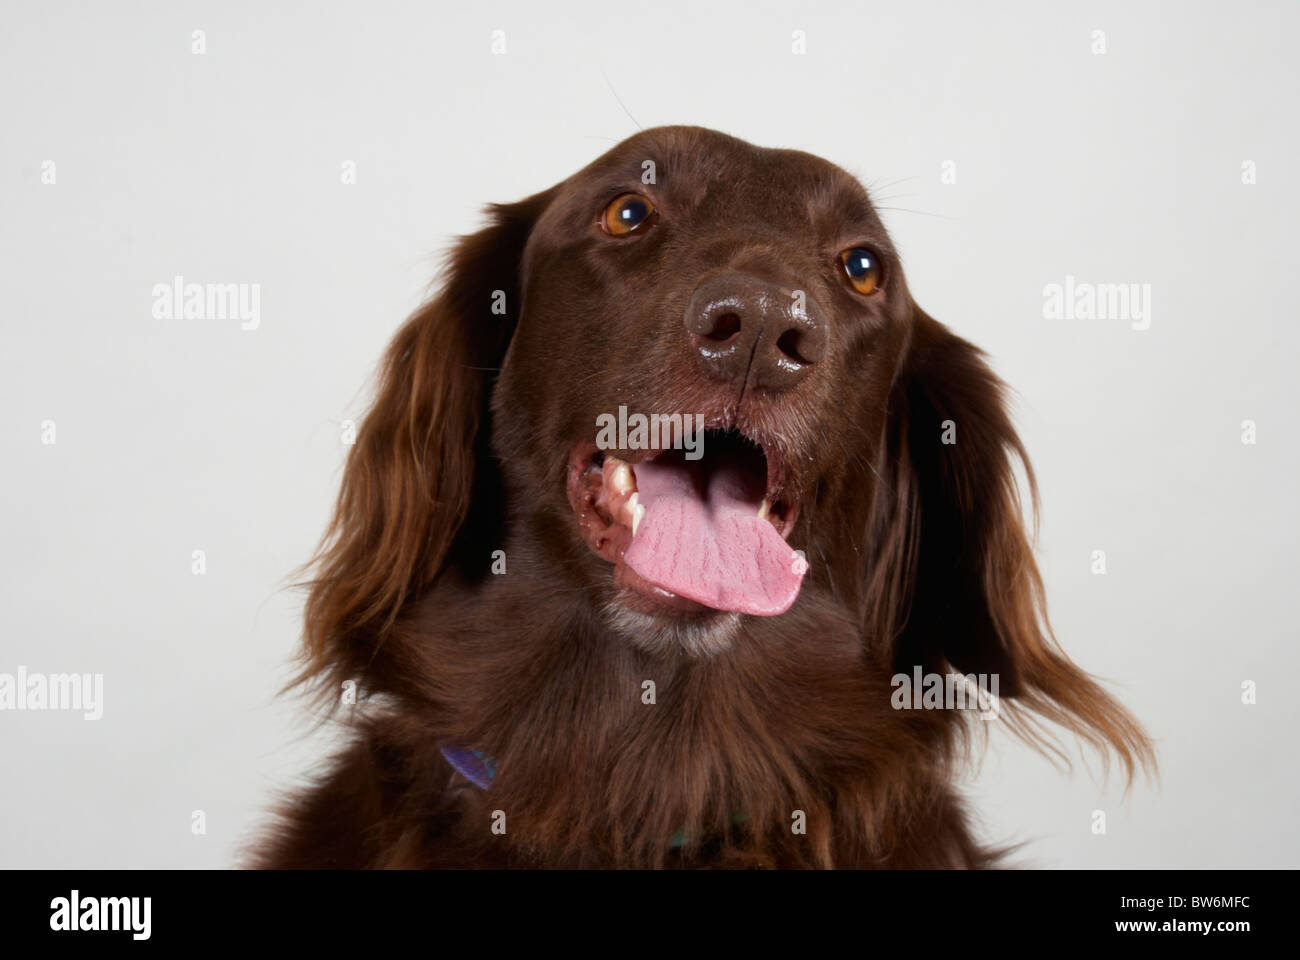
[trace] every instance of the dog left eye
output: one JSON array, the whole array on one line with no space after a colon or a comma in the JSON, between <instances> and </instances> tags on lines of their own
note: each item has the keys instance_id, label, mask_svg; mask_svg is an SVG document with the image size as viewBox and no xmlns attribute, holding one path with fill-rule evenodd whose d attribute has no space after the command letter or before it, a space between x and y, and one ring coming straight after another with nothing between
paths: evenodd
<instances>
[{"instance_id":1,"label":"dog left eye","mask_svg":"<svg viewBox=\"0 0 1300 960\"><path fill-rule=\"evenodd\" d=\"M657 212L655 207L649 199L637 193L628 193L615 198L605 209L601 217L601 227L608 234L614 236L624 236L644 227L651 225Z\"/></svg>"},{"instance_id":2,"label":"dog left eye","mask_svg":"<svg viewBox=\"0 0 1300 960\"><path fill-rule=\"evenodd\" d=\"M877 256L870 250L864 247L855 247L843 251L840 256L846 276L855 290L861 294L870 294L879 287L881 276L881 269Z\"/></svg>"}]
</instances>

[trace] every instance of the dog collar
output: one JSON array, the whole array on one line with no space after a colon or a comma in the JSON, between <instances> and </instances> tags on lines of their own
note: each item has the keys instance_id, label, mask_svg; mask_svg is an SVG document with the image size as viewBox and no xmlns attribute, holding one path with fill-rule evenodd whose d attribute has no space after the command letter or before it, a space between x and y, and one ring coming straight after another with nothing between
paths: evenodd
<instances>
[{"instance_id":1,"label":"dog collar","mask_svg":"<svg viewBox=\"0 0 1300 960\"><path fill-rule=\"evenodd\" d=\"M444 742L438 746L443 756L453 768L485 792L490 786L496 771L495 760L481 751L467 748L451 742Z\"/></svg>"},{"instance_id":2,"label":"dog collar","mask_svg":"<svg viewBox=\"0 0 1300 960\"><path fill-rule=\"evenodd\" d=\"M492 757L481 751L468 748L449 741L439 744L440 751L450 765L473 784L485 791L489 789L496 773L496 762ZM682 847L687 839L684 830L678 830L670 842L670 847L674 849ZM732 818L732 822L738 824L744 822L745 816L736 814Z\"/></svg>"}]
</instances>

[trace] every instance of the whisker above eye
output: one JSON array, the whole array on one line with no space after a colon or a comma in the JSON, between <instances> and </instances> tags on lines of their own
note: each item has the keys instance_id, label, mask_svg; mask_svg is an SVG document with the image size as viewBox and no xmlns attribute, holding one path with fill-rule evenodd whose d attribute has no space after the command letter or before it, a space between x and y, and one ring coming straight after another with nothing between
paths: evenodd
<instances>
[{"instance_id":1,"label":"whisker above eye","mask_svg":"<svg viewBox=\"0 0 1300 960\"><path fill-rule=\"evenodd\" d=\"M876 205L875 209L879 211L901 212L905 212L917 215L932 217L956 222L961 220L962 218L907 208Z\"/></svg>"}]
</instances>

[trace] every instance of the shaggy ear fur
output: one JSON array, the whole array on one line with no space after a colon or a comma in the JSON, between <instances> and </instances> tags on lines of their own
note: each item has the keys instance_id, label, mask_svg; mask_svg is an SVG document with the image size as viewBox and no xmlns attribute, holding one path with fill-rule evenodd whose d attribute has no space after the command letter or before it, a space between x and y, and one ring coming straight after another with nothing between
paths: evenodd
<instances>
[{"instance_id":1,"label":"shaggy ear fur","mask_svg":"<svg viewBox=\"0 0 1300 960\"><path fill-rule=\"evenodd\" d=\"M500 479L488 453L489 388L514 330L520 301L520 262L530 230L552 195L550 190L514 204L489 207L490 226L461 240L451 254L442 291L408 320L392 340L379 371L377 395L349 454L333 519L315 559L306 611L302 679L329 681L360 677L406 604L451 564L470 577L483 575L483 559L460 547L468 540L499 542L482 528L500 522L500 510L475 510L475 503L500 502Z\"/></svg>"},{"instance_id":2,"label":"shaggy ear fur","mask_svg":"<svg viewBox=\"0 0 1300 960\"><path fill-rule=\"evenodd\" d=\"M917 665L925 672L998 675L1001 716L1015 733L1039 748L1065 759L1058 742L1040 724L1044 717L1072 731L1105 755L1113 749L1131 781L1135 766L1153 764L1150 742L1135 719L1058 648L1045 615L1043 589L1024 524L1015 467L1022 465L1033 506L1037 506L1033 474L1006 410L1006 388L987 366L980 351L917 308L911 347L893 389L884 463L891 472L873 516L873 542L880 545L867 585L870 635L890 639L891 669L910 675Z\"/></svg>"}]
</instances>

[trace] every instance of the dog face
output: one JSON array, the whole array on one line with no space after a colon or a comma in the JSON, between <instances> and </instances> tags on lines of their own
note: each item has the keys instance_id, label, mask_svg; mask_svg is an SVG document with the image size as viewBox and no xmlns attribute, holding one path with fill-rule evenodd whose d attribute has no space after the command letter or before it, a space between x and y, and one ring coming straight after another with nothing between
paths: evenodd
<instances>
[{"instance_id":1,"label":"dog face","mask_svg":"<svg viewBox=\"0 0 1300 960\"><path fill-rule=\"evenodd\" d=\"M725 637L739 614L780 615L795 601L819 521L846 496L869 502L869 467L879 456L890 390L914 317L896 254L862 186L838 167L802 152L761 149L712 131L669 127L636 135L548 193L525 244L520 266L520 309L494 398L495 452L505 465L513 499L546 518L522 516L542 531L561 528L566 547L578 538L601 563L582 563L603 604L634 638L659 636L665 622L689 625L682 637ZM620 410L664 427L638 440L627 431L600 444L597 424L615 420Z\"/></svg>"},{"instance_id":2,"label":"dog face","mask_svg":"<svg viewBox=\"0 0 1300 960\"><path fill-rule=\"evenodd\" d=\"M801 152L762 149L712 131L681 127L644 130L562 183L521 202L490 207L488 226L456 245L441 292L397 333L383 363L376 400L351 451L333 524L318 562L306 613L306 675L337 682L353 676L412 700L416 674L444 691L430 638L469 628L501 642L536 608L564 597L562 631L578 630L594 644L613 639L650 656L688 655L704 661L743 651L752 684L802 655L823 684L916 670L997 675L1006 727L1042 745L1037 719L1050 718L1131 765L1150 758L1148 741L1132 718L1056 647L1046 623L1041 586L1022 517L1016 468L1032 475L1005 408L1003 387L974 347L920 310L908 292L899 259L864 189L837 166ZM679 417L680 434L635 434L635 417ZM420 616L412 608L437 589L457 610ZM513 677L509 643L492 660ZM833 632L834 650L817 646Z\"/></svg>"}]
</instances>

